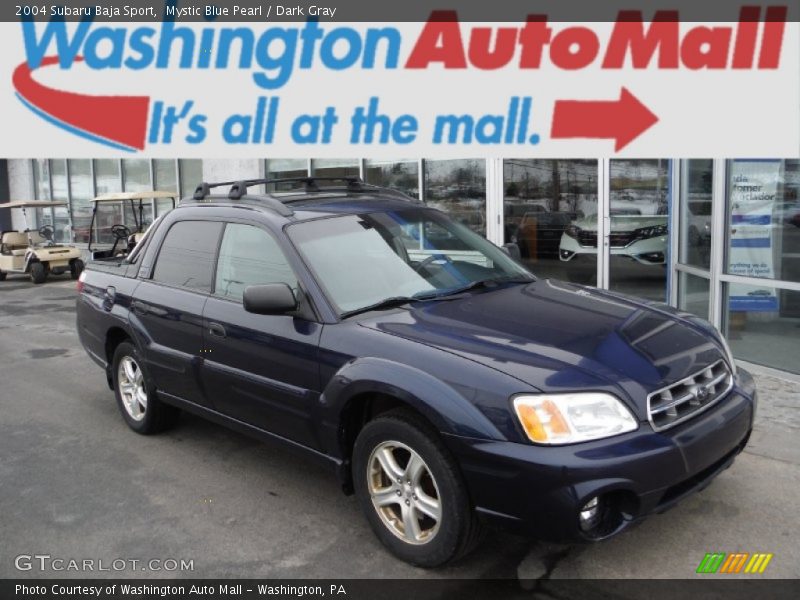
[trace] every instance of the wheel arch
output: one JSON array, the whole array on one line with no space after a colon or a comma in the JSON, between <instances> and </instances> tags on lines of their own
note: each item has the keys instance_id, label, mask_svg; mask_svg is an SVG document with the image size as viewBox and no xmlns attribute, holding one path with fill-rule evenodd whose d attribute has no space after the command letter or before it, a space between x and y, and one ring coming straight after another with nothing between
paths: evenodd
<instances>
[{"instance_id":1,"label":"wheel arch","mask_svg":"<svg viewBox=\"0 0 800 600\"><path fill-rule=\"evenodd\" d=\"M478 408L447 383L419 369L384 359L364 358L350 362L335 375L321 396L322 413L318 422L322 424L321 435L323 448L331 455L341 459L340 479L346 492L351 490L350 462L354 443L361 429L366 423L384 413L399 408L414 413L429 423L438 432L490 439L505 439L500 432Z\"/></svg>"},{"instance_id":2,"label":"wheel arch","mask_svg":"<svg viewBox=\"0 0 800 600\"><path fill-rule=\"evenodd\" d=\"M115 351L118 346L125 341L129 341L135 343L132 335L122 327L115 325L108 329L106 333L104 349L106 362L106 375L109 388L113 390L113 386L112 365Z\"/></svg>"}]
</instances>

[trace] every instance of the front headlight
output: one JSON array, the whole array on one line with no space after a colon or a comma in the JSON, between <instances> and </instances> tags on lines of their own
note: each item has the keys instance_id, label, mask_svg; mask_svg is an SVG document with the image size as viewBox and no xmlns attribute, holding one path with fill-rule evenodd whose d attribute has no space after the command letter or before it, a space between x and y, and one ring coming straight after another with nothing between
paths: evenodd
<instances>
[{"instance_id":1,"label":"front headlight","mask_svg":"<svg viewBox=\"0 0 800 600\"><path fill-rule=\"evenodd\" d=\"M639 426L628 408L617 398L609 394L592 392L587 393L533 395L522 395L514 398L513 403L516 414L529 439L534 443L553 445L567 444L604 438L636 430Z\"/></svg>"},{"instance_id":2,"label":"front headlight","mask_svg":"<svg viewBox=\"0 0 800 600\"><path fill-rule=\"evenodd\" d=\"M650 226L642 228L636 229L634 233L636 238L641 239L647 239L664 236L667 234L667 226L663 225L659 225L655 226Z\"/></svg>"},{"instance_id":3,"label":"front headlight","mask_svg":"<svg viewBox=\"0 0 800 600\"><path fill-rule=\"evenodd\" d=\"M579 227L573 224L570 224L565 228L564 233L569 236L577 240L580 234L581 230Z\"/></svg>"}]
</instances>

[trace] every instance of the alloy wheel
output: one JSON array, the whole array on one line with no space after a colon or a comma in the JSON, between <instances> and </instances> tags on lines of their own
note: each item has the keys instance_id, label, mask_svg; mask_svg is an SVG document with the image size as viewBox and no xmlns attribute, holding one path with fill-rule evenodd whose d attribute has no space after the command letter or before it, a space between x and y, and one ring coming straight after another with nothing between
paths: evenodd
<instances>
[{"instance_id":1,"label":"alloy wheel","mask_svg":"<svg viewBox=\"0 0 800 600\"><path fill-rule=\"evenodd\" d=\"M407 445L396 441L385 441L374 448L367 463L367 482L372 503L383 523L391 532L406 543L420 545L430 542L437 534L442 516L441 497L435 480L428 466L419 454Z\"/></svg>"},{"instance_id":2,"label":"alloy wheel","mask_svg":"<svg viewBox=\"0 0 800 600\"><path fill-rule=\"evenodd\" d=\"M123 405L129 416L136 421L140 421L144 418L147 407L147 393L145 387L143 372L139 366L133 358L129 356L124 356L120 361L118 368L118 383Z\"/></svg>"}]
</instances>

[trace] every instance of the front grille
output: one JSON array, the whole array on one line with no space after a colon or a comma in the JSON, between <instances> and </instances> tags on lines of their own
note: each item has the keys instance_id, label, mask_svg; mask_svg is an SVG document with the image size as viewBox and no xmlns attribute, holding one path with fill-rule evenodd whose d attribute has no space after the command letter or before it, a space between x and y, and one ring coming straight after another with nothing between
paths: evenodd
<instances>
[{"instance_id":1,"label":"front grille","mask_svg":"<svg viewBox=\"0 0 800 600\"><path fill-rule=\"evenodd\" d=\"M612 248L622 248L627 246L635 240L635 236L634 232L611 232L609 236L609 243Z\"/></svg>"},{"instance_id":2,"label":"front grille","mask_svg":"<svg viewBox=\"0 0 800 600\"><path fill-rule=\"evenodd\" d=\"M609 235L609 243L612 248L623 248L629 245L636 240L636 236L634 232L611 232ZM591 231L580 231L578 235L578 241L581 246L586 247L597 247L597 232Z\"/></svg>"},{"instance_id":3,"label":"front grille","mask_svg":"<svg viewBox=\"0 0 800 600\"><path fill-rule=\"evenodd\" d=\"M733 386L733 376L724 360L721 360L674 384L650 394L647 399L649 420L655 431L660 431L678 424L704 411L726 395Z\"/></svg>"},{"instance_id":4,"label":"front grille","mask_svg":"<svg viewBox=\"0 0 800 600\"><path fill-rule=\"evenodd\" d=\"M597 233L590 231L580 231L579 233L578 240L580 245L586 247L597 247Z\"/></svg>"}]
</instances>

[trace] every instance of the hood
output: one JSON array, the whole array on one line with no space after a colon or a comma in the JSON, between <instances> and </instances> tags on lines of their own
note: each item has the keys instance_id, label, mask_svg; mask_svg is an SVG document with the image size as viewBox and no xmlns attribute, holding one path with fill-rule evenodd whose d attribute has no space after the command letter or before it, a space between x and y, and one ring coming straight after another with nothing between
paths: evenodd
<instances>
[{"instance_id":1,"label":"hood","mask_svg":"<svg viewBox=\"0 0 800 600\"><path fill-rule=\"evenodd\" d=\"M363 326L433 346L491 367L524 382L520 392L534 388L548 393L582 390L609 391L627 400L643 419L646 415L646 397L648 393L684 378L722 358L723 352L711 333L668 307L621 295L554 280L540 280L532 283L473 293L450 300L413 304L407 309L370 317L359 322Z\"/></svg>"},{"instance_id":2,"label":"hood","mask_svg":"<svg viewBox=\"0 0 800 600\"><path fill-rule=\"evenodd\" d=\"M667 217L663 215L645 215L639 216L627 215L610 216L610 231L615 233L622 232L629 232L644 227L658 226L667 224ZM597 215L593 214L573 222L576 226L583 230L596 232L598 228Z\"/></svg>"}]
</instances>

